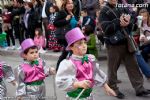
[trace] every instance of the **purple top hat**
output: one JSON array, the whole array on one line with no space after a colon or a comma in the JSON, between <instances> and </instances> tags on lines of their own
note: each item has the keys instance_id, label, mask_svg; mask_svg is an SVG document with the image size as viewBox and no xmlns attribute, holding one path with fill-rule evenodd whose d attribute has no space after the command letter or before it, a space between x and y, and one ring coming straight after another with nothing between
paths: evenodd
<instances>
[{"instance_id":1,"label":"purple top hat","mask_svg":"<svg viewBox=\"0 0 150 100\"><path fill-rule=\"evenodd\" d=\"M21 49L20 54L22 57L22 53L27 49L31 47L36 46L34 43L34 41L30 38L26 39L21 43Z\"/></svg>"},{"instance_id":2,"label":"purple top hat","mask_svg":"<svg viewBox=\"0 0 150 100\"><path fill-rule=\"evenodd\" d=\"M77 41L82 39L86 39L86 37L85 37L80 29L81 28L76 27L78 28L75 28L67 32L65 36L66 40L68 44L68 47L67 45L66 50L70 50L69 47L70 45Z\"/></svg>"}]
</instances>

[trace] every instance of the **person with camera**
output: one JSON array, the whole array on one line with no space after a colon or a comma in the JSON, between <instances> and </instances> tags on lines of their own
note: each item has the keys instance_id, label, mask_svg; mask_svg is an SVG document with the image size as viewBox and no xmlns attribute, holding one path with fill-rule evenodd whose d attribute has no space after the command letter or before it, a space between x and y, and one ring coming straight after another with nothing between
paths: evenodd
<instances>
[{"instance_id":1,"label":"person with camera","mask_svg":"<svg viewBox=\"0 0 150 100\"><path fill-rule=\"evenodd\" d=\"M106 6L103 7L100 14L99 20L101 24L102 29L104 32L105 41L108 55L108 85L115 91L117 95L116 97L120 99L126 98L125 97L125 95L121 92L117 86L116 79L117 81L117 71L120 65L121 61L123 61L125 65L127 73L128 73L129 79L134 89L135 89L136 95L141 97L146 96L150 94L150 90L145 89L143 86L143 78L138 66L135 56L135 54L136 50L131 50L129 47L133 46L131 45L136 46L128 43L131 43L131 37L132 26L134 22L131 15L130 16L129 10L122 7L117 7L116 5L118 0L108 0Z\"/></svg>"}]
</instances>

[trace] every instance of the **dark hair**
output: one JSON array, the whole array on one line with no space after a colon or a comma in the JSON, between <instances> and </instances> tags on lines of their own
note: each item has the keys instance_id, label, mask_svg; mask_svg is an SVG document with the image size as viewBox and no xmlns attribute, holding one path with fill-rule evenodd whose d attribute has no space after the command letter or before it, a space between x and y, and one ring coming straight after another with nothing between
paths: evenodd
<instances>
[{"instance_id":1,"label":"dark hair","mask_svg":"<svg viewBox=\"0 0 150 100\"><path fill-rule=\"evenodd\" d=\"M43 34L42 29L41 28L37 28L34 30L39 32L39 36L42 36Z\"/></svg>"},{"instance_id":2,"label":"dark hair","mask_svg":"<svg viewBox=\"0 0 150 100\"><path fill-rule=\"evenodd\" d=\"M29 48L24 51L23 53L26 54L28 53L30 49L38 49L38 47L37 46L33 46Z\"/></svg>"},{"instance_id":3,"label":"dark hair","mask_svg":"<svg viewBox=\"0 0 150 100\"><path fill-rule=\"evenodd\" d=\"M148 13L148 10L144 8L139 10L139 14L144 13Z\"/></svg>"},{"instance_id":4,"label":"dark hair","mask_svg":"<svg viewBox=\"0 0 150 100\"><path fill-rule=\"evenodd\" d=\"M84 28L85 26L84 33L85 35L89 36L89 35L94 33L94 28L90 25L85 25Z\"/></svg>"},{"instance_id":5,"label":"dark hair","mask_svg":"<svg viewBox=\"0 0 150 100\"><path fill-rule=\"evenodd\" d=\"M22 0L16 0L18 3L23 4L25 2Z\"/></svg>"},{"instance_id":6,"label":"dark hair","mask_svg":"<svg viewBox=\"0 0 150 100\"><path fill-rule=\"evenodd\" d=\"M4 5L5 10L6 9L9 9L9 5Z\"/></svg>"},{"instance_id":7,"label":"dark hair","mask_svg":"<svg viewBox=\"0 0 150 100\"><path fill-rule=\"evenodd\" d=\"M55 10L55 12L59 12L59 10L58 6L54 5L52 6Z\"/></svg>"},{"instance_id":8,"label":"dark hair","mask_svg":"<svg viewBox=\"0 0 150 100\"><path fill-rule=\"evenodd\" d=\"M42 6L42 4L40 0L36 0L38 6Z\"/></svg>"},{"instance_id":9,"label":"dark hair","mask_svg":"<svg viewBox=\"0 0 150 100\"><path fill-rule=\"evenodd\" d=\"M81 11L87 12L87 8L83 7Z\"/></svg>"},{"instance_id":10,"label":"dark hair","mask_svg":"<svg viewBox=\"0 0 150 100\"><path fill-rule=\"evenodd\" d=\"M62 60L63 61L65 58L66 60L68 56L69 57L74 53L70 50L71 51L66 51L64 47L64 50L63 50L61 55L58 60L56 66L56 71L57 71Z\"/></svg>"},{"instance_id":11,"label":"dark hair","mask_svg":"<svg viewBox=\"0 0 150 100\"><path fill-rule=\"evenodd\" d=\"M25 3L31 8L33 8L33 4L34 3L30 2Z\"/></svg>"}]
</instances>

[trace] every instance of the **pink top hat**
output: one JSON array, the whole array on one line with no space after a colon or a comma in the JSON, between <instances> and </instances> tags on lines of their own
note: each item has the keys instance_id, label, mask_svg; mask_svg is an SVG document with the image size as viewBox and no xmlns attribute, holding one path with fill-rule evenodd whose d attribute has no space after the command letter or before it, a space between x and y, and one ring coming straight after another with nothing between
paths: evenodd
<instances>
[{"instance_id":1,"label":"pink top hat","mask_svg":"<svg viewBox=\"0 0 150 100\"><path fill-rule=\"evenodd\" d=\"M75 28L67 32L65 36L66 40L68 44L68 47L67 45L66 50L70 50L69 47L70 45L77 41L82 39L86 39L86 37L85 37L80 29L81 28L76 27L78 28Z\"/></svg>"},{"instance_id":2,"label":"pink top hat","mask_svg":"<svg viewBox=\"0 0 150 100\"><path fill-rule=\"evenodd\" d=\"M31 47L36 46L34 43L34 41L30 38L26 39L21 43L21 50L20 54L22 57L22 53L27 49Z\"/></svg>"}]
</instances>

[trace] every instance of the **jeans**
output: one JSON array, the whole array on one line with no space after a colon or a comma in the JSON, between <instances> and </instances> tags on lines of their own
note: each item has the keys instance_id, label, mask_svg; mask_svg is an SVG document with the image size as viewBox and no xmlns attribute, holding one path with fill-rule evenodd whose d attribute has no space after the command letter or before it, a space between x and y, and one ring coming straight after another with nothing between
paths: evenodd
<instances>
[{"instance_id":1,"label":"jeans","mask_svg":"<svg viewBox=\"0 0 150 100\"><path fill-rule=\"evenodd\" d=\"M148 55L150 52L150 44L143 46L142 52L141 53L145 61L148 62Z\"/></svg>"},{"instance_id":2,"label":"jeans","mask_svg":"<svg viewBox=\"0 0 150 100\"><path fill-rule=\"evenodd\" d=\"M147 63L147 61L146 63L143 57L139 51L137 52L136 53L136 58L139 66L142 72L147 78L150 77L150 67Z\"/></svg>"}]
</instances>

